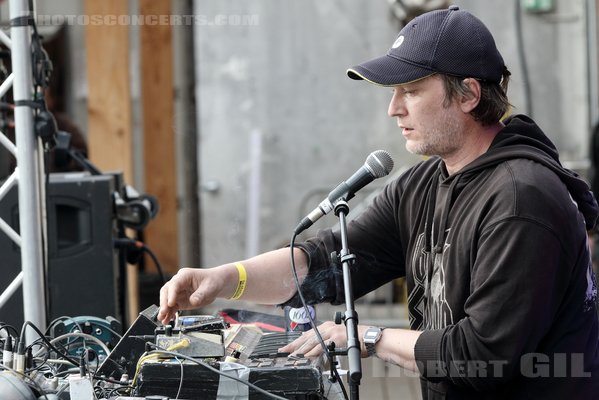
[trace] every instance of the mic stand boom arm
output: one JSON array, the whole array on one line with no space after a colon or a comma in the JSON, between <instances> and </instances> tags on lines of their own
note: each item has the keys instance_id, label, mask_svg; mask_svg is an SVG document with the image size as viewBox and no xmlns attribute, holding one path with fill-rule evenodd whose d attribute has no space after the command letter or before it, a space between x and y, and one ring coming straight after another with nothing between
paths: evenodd
<instances>
[{"instance_id":1,"label":"mic stand boom arm","mask_svg":"<svg viewBox=\"0 0 599 400\"><path fill-rule=\"evenodd\" d=\"M340 234L342 245L339 257L342 266L346 311L343 319L346 326L347 342L347 351L349 370L350 399L355 400L359 399L359 386L362 375L361 360L361 347L358 335L358 315L355 309L354 302L353 288L351 282L350 265L355 262L355 255L351 254L348 246L346 216L349 212L349 206L345 200L340 200L336 202L334 210L339 219L340 225Z\"/></svg>"}]
</instances>

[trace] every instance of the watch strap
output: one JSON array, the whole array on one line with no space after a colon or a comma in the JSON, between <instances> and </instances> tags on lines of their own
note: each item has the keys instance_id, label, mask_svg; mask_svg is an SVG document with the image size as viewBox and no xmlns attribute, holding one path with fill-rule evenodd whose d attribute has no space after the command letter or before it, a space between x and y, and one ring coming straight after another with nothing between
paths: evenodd
<instances>
[{"instance_id":1,"label":"watch strap","mask_svg":"<svg viewBox=\"0 0 599 400\"><path fill-rule=\"evenodd\" d=\"M379 334L378 335L373 342L368 341L368 343L365 339L364 342L368 357L370 357L376 354L376 344L380 339L382 335L382 331L386 328L384 327L372 327L368 329L370 329L375 328L379 330Z\"/></svg>"}]
</instances>

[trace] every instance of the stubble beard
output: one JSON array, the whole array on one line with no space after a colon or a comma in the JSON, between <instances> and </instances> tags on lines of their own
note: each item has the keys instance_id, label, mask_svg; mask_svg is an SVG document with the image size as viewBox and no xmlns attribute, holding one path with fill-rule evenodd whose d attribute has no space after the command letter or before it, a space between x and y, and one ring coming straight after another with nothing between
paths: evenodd
<instances>
[{"instance_id":1,"label":"stubble beard","mask_svg":"<svg viewBox=\"0 0 599 400\"><path fill-rule=\"evenodd\" d=\"M456 119L448 112L443 112L436 123L431 127L425 126L417 140L405 142L407 151L413 154L428 156L436 156L445 157L452 154L461 148L463 140L463 133Z\"/></svg>"}]
</instances>

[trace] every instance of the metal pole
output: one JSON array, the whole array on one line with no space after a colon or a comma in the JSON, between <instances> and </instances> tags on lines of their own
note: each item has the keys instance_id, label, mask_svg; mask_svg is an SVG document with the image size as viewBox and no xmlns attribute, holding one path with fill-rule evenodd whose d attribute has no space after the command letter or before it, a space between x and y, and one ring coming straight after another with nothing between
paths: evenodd
<instances>
[{"instance_id":1,"label":"metal pole","mask_svg":"<svg viewBox=\"0 0 599 400\"><path fill-rule=\"evenodd\" d=\"M361 347L358 335L358 326L359 322L358 315L355 309L353 289L350 270L350 266L355 260L355 255L351 254L348 242L346 216L349 212L349 206L345 200L340 200L335 205L334 213L338 216L339 221L341 244L339 259L342 263L343 283L346 309L344 321L346 326L347 340L348 372L348 380L350 387L350 400L359 400L359 387L362 376L361 353Z\"/></svg>"},{"instance_id":2,"label":"metal pole","mask_svg":"<svg viewBox=\"0 0 599 400\"><path fill-rule=\"evenodd\" d=\"M42 222L40 184L40 167L38 155L38 141L34 132L32 105L27 103L33 100L33 90L31 56L31 27L27 20L32 17L28 8L28 0L9 0L12 46L11 48L12 68L14 74L13 93L15 104L15 131L17 152L18 176L19 217L21 240L21 254L23 278L23 291L24 319L31 322L43 331L46 327L46 316L42 230Z\"/></svg>"},{"instance_id":3,"label":"metal pole","mask_svg":"<svg viewBox=\"0 0 599 400\"><path fill-rule=\"evenodd\" d=\"M179 265L201 266L200 241L200 228L198 178L198 163L197 134L194 90L195 86L194 71L194 27L184 24L180 26L173 26L174 76L176 96L175 101L175 130L177 141L177 193L181 202L178 222L179 230L178 237L187 239L179 241ZM172 3L174 15L193 15L193 0L178 1Z\"/></svg>"},{"instance_id":4,"label":"metal pole","mask_svg":"<svg viewBox=\"0 0 599 400\"><path fill-rule=\"evenodd\" d=\"M23 272L21 271L14 280L13 280L2 294L0 294L0 308L4 307L6 305L5 304L18 289L21 286L23 278Z\"/></svg>"}]
</instances>

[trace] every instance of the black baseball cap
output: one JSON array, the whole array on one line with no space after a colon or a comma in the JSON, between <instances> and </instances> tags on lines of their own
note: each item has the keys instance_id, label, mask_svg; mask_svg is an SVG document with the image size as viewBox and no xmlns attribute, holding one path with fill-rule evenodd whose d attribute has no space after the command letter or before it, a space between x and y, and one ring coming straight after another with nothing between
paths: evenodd
<instances>
[{"instance_id":1,"label":"black baseball cap","mask_svg":"<svg viewBox=\"0 0 599 400\"><path fill-rule=\"evenodd\" d=\"M362 63L347 70L347 74L350 78L358 80L363 79L376 84L386 86L393 86L418 80L436 73L443 73L456 76L477 78L486 81L500 83L505 66L503 59L497 48L492 35L485 25L476 17L456 6L451 6L447 9L432 11L416 17L403 28L386 55Z\"/></svg>"}]
</instances>

